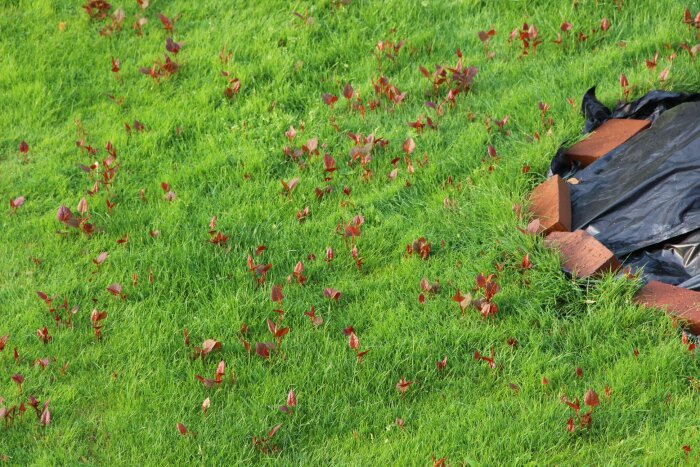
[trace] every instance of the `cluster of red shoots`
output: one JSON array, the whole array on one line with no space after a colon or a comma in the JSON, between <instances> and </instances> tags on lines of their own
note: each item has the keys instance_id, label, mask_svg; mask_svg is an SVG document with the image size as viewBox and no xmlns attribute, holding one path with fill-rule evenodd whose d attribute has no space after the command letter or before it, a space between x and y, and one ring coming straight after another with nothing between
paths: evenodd
<instances>
[{"instance_id":1,"label":"cluster of red shoots","mask_svg":"<svg viewBox=\"0 0 700 467\"><path fill-rule=\"evenodd\" d=\"M567 431L573 433L578 429L583 429L591 426L594 408L600 405L599 397L595 391L589 388L584 397L584 405L590 407L590 410L584 414L581 413L581 406L578 398L571 402L566 396L561 396L561 401L569 407L575 412L575 419L573 416L567 420Z\"/></svg>"}]
</instances>

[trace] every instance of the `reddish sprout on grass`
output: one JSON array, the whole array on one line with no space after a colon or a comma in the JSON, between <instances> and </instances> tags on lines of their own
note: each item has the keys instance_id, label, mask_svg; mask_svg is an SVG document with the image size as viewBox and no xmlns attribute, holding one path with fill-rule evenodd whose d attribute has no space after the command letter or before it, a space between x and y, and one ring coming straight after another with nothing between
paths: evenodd
<instances>
[{"instance_id":1,"label":"reddish sprout on grass","mask_svg":"<svg viewBox=\"0 0 700 467\"><path fill-rule=\"evenodd\" d=\"M272 440L282 425L282 423L279 423L269 430L266 436L253 436L252 441L253 445L257 450L263 454L268 455L280 452L280 450L277 446L272 443Z\"/></svg>"},{"instance_id":2,"label":"reddish sprout on grass","mask_svg":"<svg viewBox=\"0 0 700 467\"><path fill-rule=\"evenodd\" d=\"M209 388L215 387L220 385L223 381L223 377L225 374L225 363L222 359L217 366L215 373L215 377L212 379L204 377L198 374L195 375L195 378L202 383L204 387Z\"/></svg>"},{"instance_id":3,"label":"reddish sprout on grass","mask_svg":"<svg viewBox=\"0 0 700 467\"><path fill-rule=\"evenodd\" d=\"M354 332L351 331L348 337L348 344L350 349L354 350L358 350L359 346L359 339Z\"/></svg>"},{"instance_id":4,"label":"reddish sprout on grass","mask_svg":"<svg viewBox=\"0 0 700 467\"><path fill-rule=\"evenodd\" d=\"M51 414L49 410L49 401L48 401L44 403L44 404L42 412L41 411L40 422L41 426L45 427L49 425L51 422Z\"/></svg>"},{"instance_id":5,"label":"reddish sprout on grass","mask_svg":"<svg viewBox=\"0 0 700 467\"><path fill-rule=\"evenodd\" d=\"M203 360L211 353L222 348L222 343L214 339L208 339L203 342L202 347L194 347L195 355L196 358L199 357ZM186 342L190 341L188 333L186 336Z\"/></svg>"},{"instance_id":6,"label":"reddish sprout on grass","mask_svg":"<svg viewBox=\"0 0 700 467\"><path fill-rule=\"evenodd\" d=\"M351 84L347 82L343 88L343 96L348 100L348 104L349 102L355 94L355 92Z\"/></svg>"},{"instance_id":7,"label":"reddish sprout on grass","mask_svg":"<svg viewBox=\"0 0 700 467\"><path fill-rule=\"evenodd\" d=\"M166 40L166 50L171 53L176 57L180 50L183 44L175 42L170 36Z\"/></svg>"},{"instance_id":8,"label":"reddish sprout on grass","mask_svg":"<svg viewBox=\"0 0 700 467\"><path fill-rule=\"evenodd\" d=\"M108 15L109 10L113 7L105 0L87 0L85 4L82 7L83 9L88 15L92 20L101 20L105 19Z\"/></svg>"},{"instance_id":9,"label":"reddish sprout on grass","mask_svg":"<svg viewBox=\"0 0 700 467\"><path fill-rule=\"evenodd\" d=\"M27 162L28 158L29 146L27 142L25 141L21 141L19 145L19 151L22 156L24 162Z\"/></svg>"},{"instance_id":10,"label":"reddish sprout on grass","mask_svg":"<svg viewBox=\"0 0 700 467\"><path fill-rule=\"evenodd\" d=\"M15 374L10 378L18 385L20 397L22 394L22 386L24 382L25 379L23 375L19 374Z\"/></svg>"},{"instance_id":11,"label":"reddish sprout on grass","mask_svg":"<svg viewBox=\"0 0 700 467\"><path fill-rule=\"evenodd\" d=\"M108 286L106 290L110 293L115 297L115 300L118 296L122 301L127 296L122 292L122 288L121 284L117 283L113 283Z\"/></svg>"},{"instance_id":12,"label":"reddish sprout on grass","mask_svg":"<svg viewBox=\"0 0 700 467\"><path fill-rule=\"evenodd\" d=\"M53 338L49 333L48 329L45 325L44 327L37 330L36 334L40 341L45 344L48 344ZM16 349L15 352L16 354Z\"/></svg>"},{"instance_id":13,"label":"reddish sprout on grass","mask_svg":"<svg viewBox=\"0 0 700 467\"><path fill-rule=\"evenodd\" d=\"M266 360L270 360L270 351L278 351L277 347L274 342L257 342L255 346L255 350L256 354Z\"/></svg>"},{"instance_id":14,"label":"reddish sprout on grass","mask_svg":"<svg viewBox=\"0 0 700 467\"><path fill-rule=\"evenodd\" d=\"M327 288L323 290L323 295L328 298L334 301L338 302L342 295L341 291L331 288Z\"/></svg>"},{"instance_id":15,"label":"reddish sprout on grass","mask_svg":"<svg viewBox=\"0 0 700 467\"><path fill-rule=\"evenodd\" d=\"M295 177L288 181L290 182L285 182L284 180L280 180L284 190L284 193L291 196L291 194L299 182L299 178Z\"/></svg>"},{"instance_id":16,"label":"reddish sprout on grass","mask_svg":"<svg viewBox=\"0 0 700 467\"><path fill-rule=\"evenodd\" d=\"M169 18L163 14L161 13L158 15L162 25L166 32L170 33L174 32L174 27L175 23L179 20L180 16L181 15L177 15L176 17Z\"/></svg>"},{"instance_id":17,"label":"reddish sprout on grass","mask_svg":"<svg viewBox=\"0 0 700 467\"><path fill-rule=\"evenodd\" d=\"M496 30L492 27L487 31L481 30L477 32L479 40L483 43L484 47L484 52L490 59L493 55L488 54L489 43L492 38L496 35Z\"/></svg>"},{"instance_id":18,"label":"reddish sprout on grass","mask_svg":"<svg viewBox=\"0 0 700 467\"><path fill-rule=\"evenodd\" d=\"M463 317L466 309L470 306L472 302L472 298L471 294L462 295L459 289L457 289L455 294L451 299L458 304L462 315Z\"/></svg>"},{"instance_id":19,"label":"reddish sprout on grass","mask_svg":"<svg viewBox=\"0 0 700 467\"><path fill-rule=\"evenodd\" d=\"M415 149L415 143L412 138L407 138L404 142L402 146L403 150L406 154L407 155L409 155L413 153Z\"/></svg>"},{"instance_id":20,"label":"reddish sprout on grass","mask_svg":"<svg viewBox=\"0 0 700 467\"><path fill-rule=\"evenodd\" d=\"M95 307L91 313L90 318L95 335L96 340L100 340L102 337L102 326L101 321L105 319L107 315L106 311L99 312Z\"/></svg>"},{"instance_id":21,"label":"reddish sprout on grass","mask_svg":"<svg viewBox=\"0 0 700 467\"><path fill-rule=\"evenodd\" d=\"M310 210L308 206L306 207L300 211L298 211L295 215L296 218L299 223L303 223L309 216L310 214Z\"/></svg>"},{"instance_id":22,"label":"reddish sprout on grass","mask_svg":"<svg viewBox=\"0 0 700 467\"><path fill-rule=\"evenodd\" d=\"M406 246L406 252L410 255L414 254L419 255L422 259L426 260L429 256L431 252L431 243L427 241L424 237L420 237L412 242L412 243Z\"/></svg>"},{"instance_id":23,"label":"reddish sprout on grass","mask_svg":"<svg viewBox=\"0 0 700 467\"><path fill-rule=\"evenodd\" d=\"M304 276L304 265L300 260L295 266L293 270L292 274L289 278L288 282L292 282L291 281L292 276L296 280L299 285L303 285L307 280L306 276Z\"/></svg>"},{"instance_id":24,"label":"reddish sprout on grass","mask_svg":"<svg viewBox=\"0 0 700 467\"><path fill-rule=\"evenodd\" d=\"M497 157L497 153L495 147L492 145L488 145L487 150L487 154L492 158L496 159Z\"/></svg>"},{"instance_id":25,"label":"reddish sprout on grass","mask_svg":"<svg viewBox=\"0 0 700 467\"><path fill-rule=\"evenodd\" d=\"M410 387L415 382L411 381L407 381L403 376L396 385L397 392L398 391L401 395L402 400L408 391Z\"/></svg>"},{"instance_id":26,"label":"reddish sprout on grass","mask_svg":"<svg viewBox=\"0 0 700 467\"><path fill-rule=\"evenodd\" d=\"M102 252L94 259L92 259L92 262L99 268L100 265L104 263L104 262L108 257L108 253L106 252Z\"/></svg>"},{"instance_id":27,"label":"reddish sprout on grass","mask_svg":"<svg viewBox=\"0 0 700 467\"><path fill-rule=\"evenodd\" d=\"M327 93L322 94L322 99L326 105L327 105L331 108L333 108L334 104L338 101L338 97L334 95Z\"/></svg>"},{"instance_id":28,"label":"reddish sprout on grass","mask_svg":"<svg viewBox=\"0 0 700 467\"><path fill-rule=\"evenodd\" d=\"M15 198L11 198L9 201L11 212L15 214L16 210L24 204L26 200L24 196L20 196Z\"/></svg>"},{"instance_id":29,"label":"reddish sprout on grass","mask_svg":"<svg viewBox=\"0 0 700 467\"><path fill-rule=\"evenodd\" d=\"M323 319L320 315L316 315L315 307L313 306L312 306L310 311L308 312L304 312L305 316L309 317L310 321L313 326L317 327L323 324Z\"/></svg>"},{"instance_id":30,"label":"reddish sprout on grass","mask_svg":"<svg viewBox=\"0 0 700 467\"><path fill-rule=\"evenodd\" d=\"M363 360L364 357L368 354L370 350L368 349L360 352L356 352L356 356L358 361L358 364L362 364Z\"/></svg>"},{"instance_id":31,"label":"reddish sprout on grass","mask_svg":"<svg viewBox=\"0 0 700 467\"><path fill-rule=\"evenodd\" d=\"M281 285L273 285L271 289L270 297L272 302L279 304L281 304L284 298L284 296Z\"/></svg>"},{"instance_id":32,"label":"reddish sprout on grass","mask_svg":"<svg viewBox=\"0 0 700 467\"><path fill-rule=\"evenodd\" d=\"M196 437L196 433L188 430L185 425L180 422L179 421L176 425L177 430L181 436L185 437L192 436L192 437Z\"/></svg>"},{"instance_id":33,"label":"reddish sprout on grass","mask_svg":"<svg viewBox=\"0 0 700 467\"><path fill-rule=\"evenodd\" d=\"M48 357L44 358L38 358L34 361L33 365L39 365L43 371L44 371L49 364L51 360Z\"/></svg>"},{"instance_id":34,"label":"reddish sprout on grass","mask_svg":"<svg viewBox=\"0 0 700 467\"><path fill-rule=\"evenodd\" d=\"M489 368L494 369L496 368L495 357L495 353L493 347L491 350L490 356L486 356L482 354L478 351L475 351L474 355L474 359L478 361L480 360L484 361L488 363Z\"/></svg>"},{"instance_id":35,"label":"reddish sprout on grass","mask_svg":"<svg viewBox=\"0 0 700 467\"><path fill-rule=\"evenodd\" d=\"M297 133L294 127L295 126L290 126L288 130L285 132L285 136L288 138L289 142L293 142L292 141L295 137Z\"/></svg>"},{"instance_id":36,"label":"reddish sprout on grass","mask_svg":"<svg viewBox=\"0 0 700 467\"><path fill-rule=\"evenodd\" d=\"M293 408L296 407L297 403L297 398L295 393L293 389L290 389L289 394L288 392L287 398L286 405L281 406L280 409L281 412L290 414L293 412Z\"/></svg>"},{"instance_id":37,"label":"reddish sprout on grass","mask_svg":"<svg viewBox=\"0 0 700 467\"><path fill-rule=\"evenodd\" d=\"M248 268L253 277L256 281L259 286L264 283L267 274L271 268L273 264L255 264L252 257L248 256L247 263ZM256 250L256 255L259 254Z\"/></svg>"}]
</instances>

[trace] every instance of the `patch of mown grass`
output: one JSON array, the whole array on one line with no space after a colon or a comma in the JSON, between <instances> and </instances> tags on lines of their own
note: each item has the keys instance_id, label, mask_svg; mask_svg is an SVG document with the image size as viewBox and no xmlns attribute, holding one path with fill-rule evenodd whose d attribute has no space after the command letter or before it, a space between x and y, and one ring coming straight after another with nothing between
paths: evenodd
<instances>
[{"instance_id":1,"label":"patch of mown grass","mask_svg":"<svg viewBox=\"0 0 700 467\"><path fill-rule=\"evenodd\" d=\"M579 98L594 83L606 105L623 97L617 77L624 72L638 96L654 88L698 90L698 62L677 46L698 41L682 22L684 3L640 1L617 8L615 1L453 2L353 1L343 7L331 2L151 2L142 38L130 30L138 4L123 4L127 18L121 31L105 38L76 2L12 0L0 6L0 109L0 198L27 197L15 214L0 213L0 335L11 334L0 358L0 393L6 406L21 402L12 374L25 375L24 393L50 403L52 423L42 428L30 410L0 436L0 456L12 463L141 463L420 464L445 456L449 464L681 463L684 445L697 446L697 394L688 382L698 366L665 316L630 304L636 283L612 276L582 284L567 280L539 239L521 234L513 207L541 180L558 145L580 134ZM110 214L104 203L104 191L88 199L93 222L101 230L90 239L57 223L54 212L63 203L73 210L92 184L77 165L93 162L75 147L77 119L88 133L87 142L100 149L111 140L121 163L113 184L116 206ZM439 117L424 102L437 99L417 67L456 62L455 49L461 48L465 64L479 67L473 86ZM404 103L361 114L348 110L341 88L348 81L364 99L373 99L372 79L380 76L373 53L378 40L407 41L395 61L382 60L382 74L408 95ZM265 319L274 317L269 286L284 283L298 261L303 261L308 284L284 287L284 355L266 362L239 344L241 323L249 324L248 341L271 341ZM313 188L325 186L321 160L314 156L304 170L282 156L290 124L299 130L295 146L314 136L337 161L331 192L318 200ZM485 321L471 308L463 318L451 298L457 288L467 293L480 272L497 275L499 314ZM162 56L166 35L157 17L160 11L170 17L182 13L173 38L184 44L177 58L182 69L159 85L137 71ZM391 144L375 151L370 180L363 182L359 166L348 166L349 131L385 137ZM590 387L602 397L591 427L571 435L565 429L570 412L559 397L581 398ZM34 290L59 295L80 308L73 329L57 328ZM358 270L336 227L358 214L366 219L356 243L365 264ZM519 41L508 42L508 33L525 22L536 25L543 42L535 55L521 57ZM414 165L427 154L428 164L409 175L402 161L395 181L386 178L407 137L415 139ZM223 342L223 351L193 361L181 334L187 327L194 346L211 337ZM256 286L245 261L260 244L268 248L256 261L273 263L264 286ZM590 36L585 43L552 44L564 19ZM282 421L274 442L281 450L269 456L256 451L251 441ZM220 358L226 361L226 384L206 390L194 375L212 376ZM368 355L359 366L342 331L352 325ZM429 259L405 255L405 245L422 236L433 244ZM217 229L231 237L225 249L208 243L209 219L218 215ZM240 92L230 101L224 97L224 67L242 80ZM107 311L101 342L94 339L89 316L93 307ZM441 291L419 304L420 278L440 281ZM439 128L418 134L406 124L421 115L434 118ZM487 59L476 32L491 26L496 30ZM290 417L278 411L292 387L300 403ZM104 289L114 281L123 284L127 299L116 300ZM509 115L508 136L483 124ZM302 313L313 305L325 322L316 329ZM292 196L282 196L280 180L301 179ZM497 369L473 358L475 350L487 355L493 347ZM548 103L552 128L542 128L539 102ZM394 387L401 377L414 382L403 400ZM34 333L46 324L54 340L44 346ZM338 304L322 297L326 286L343 291ZM589 34L605 16L613 25L605 34ZM22 139L30 143L29 162L24 164L17 148ZM104 250L110 255L97 274L91 260ZM322 103L323 92L341 97L332 110ZM124 122L144 124L145 132L126 134ZM643 63L659 51L659 68L649 72ZM160 183L169 182L177 198L166 202ZM122 61L118 81L110 71L112 56ZM31 364L38 357L53 358L46 371ZM180 421L198 436L182 437L175 428ZM312 215L300 225L294 214L308 206ZM314 22L308 25L291 13L307 10ZM233 55L223 66L217 56L225 45ZM322 260L329 245L336 254L330 267ZM526 253L534 266L526 272L518 270ZM206 396L212 400L206 418L199 407ZM488 160L487 144L497 149L498 161ZM659 72L670 66L669 80L658 82ZM434 365L446 355L450 358L443 372Z\"/></svg>"}]
</instances>

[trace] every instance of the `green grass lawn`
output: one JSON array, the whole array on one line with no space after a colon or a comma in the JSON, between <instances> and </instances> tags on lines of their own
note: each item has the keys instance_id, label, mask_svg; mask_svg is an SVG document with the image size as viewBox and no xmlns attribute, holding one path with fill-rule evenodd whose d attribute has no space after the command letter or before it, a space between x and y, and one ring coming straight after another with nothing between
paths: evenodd
<instances>
[{"instance_id":1,"label":"green grass lawn","mask_svg":"<svg viewBox=\"0 0 700 467\"><path fill-rule=\"evenodd\" d=\"M162 464L425 465L444 457L447 464L696 464L700 461L699 395L689 378L700 377L697 363L668 317L631 304L638 282L611 276L581 284L563 277L556 255L544 249L540 238L520 233L529 220L514 209L544 177L551 157L562 142L578 138L584 121L578 110L583 92L597 83L599 98L610 107L624 97L619 75L629 78L630 100L652 89L700 90L700 60L679 47L700 41L682 21L685 7L700 9L698 1L579 1L377 1L321 2L152 0L143 13L136 1L113 2L111 14L121 7L126 15L120 30L99 34L113 19L91 20L79 1L5 0L0 8L0 336L10 334L0 358L0 399L6 408L23 403L27 413L0 421L0 459L10 464ZM470 87L438 111L425 103L445 100L451 81L434 90L418 68L456 64L459 47L465 65L479 69ZM484 320L473 306L464 311L452 298L458 290L481 298L474 281L479 273L496 275L498 313ZM575 414L560 398L581 399L590 388L600 396L589 426L569 434L566 422ZM167 36L180 43L177 72L158 81L138 71L163 58ZM57 221L58 206L66 205L77 219L83 196L96 231L90 236ZM266 320L279 322L290 330L268 361L255 353L255 343L273 341ZM374 144L370 160L351 162L354 144L347 132L384 138L388 145ZM520 38L509 41L510 32L533 23L542 44L525 56ZM86 193L104 177L107 141L115 147L117 169L92 197ZM372 86L382 75L406 97L392 104ZM432 245L428 258L407 254L406 246L422 236ZM50 423L42 427L28 396L49 403ZM249 254L256 264L272 264L260 286L246 264ZM359 363L343 330L352 325L365 359ZM221 360L226 362L222 382L208 389L194 375L212 379ZM347 82L365 106L365 116L342 97ZM193 355L207 338L223 344L202 360ZM215 231L230 237L223 246L209 242L211 216L217 216ZM224 69L240 80L240 90L227 99ZM344 238L345 227L362 214L361 236ZM94 308L107 313L97 339L90 316ZM442 286L419 302L422 277ZM406 124L422 116L436 125L420 132ZM301 260L306 284L286 281ZM280 412L292 388L298 400L291 414ZM292 152L317 137L319 154ZM402 145L408 137L416 143L409 168ZM181 15L168 33L158 19L159 12L171 18ZM404 41L397 54L389 44L377 61L377 44ZM36 290L52 296L58 324ZM274 284L284 285L282 304L270 301ZM324 322L315 327L304 313L313 306ZM132 27L137 14L149 18L139 36ZM495 29L486 51L477 31ZM281 426L269 442L253 445L279 422ZM123 301L106 291L112 283L122 284ZM324 172L323 154L333 157L337 171ZM21 195L27 199L13 214L8 203ZM413 382L402 397L396 386L401 378ZM97 150L91 156L74 144L80 139ZM52 340L44 344L36 333L46 325ZM322 101L325 92L339 97L332 109ZM342 292L337 302L323 295L328 287ZM495 368L473 354L490 355L493 348ZM299 181L289 195L279 181ZM351 252L353 240L363 264L358 268ZM92 261L103 251L109 256L98 268ZM301 223L295 215L308 206L309 216ZM227 64L218 57L224 46L231 54ZM297 133L291 142L284 134L292 125ZM22 395L12 375L23 375ZM659 52L656 69L644 65ZM602 18L609 18L610 29L599 31ZM560 32L563 21L572 23L572 31ZM118 77L112 71L112 58L119 60ZM27 141L26 161L17 147ZM176 196L168 201L164 181ZM520 268L527 253L532 268ZM495 122L509 117L501 132ZM435 365L448 355L444 371ZM35 360L49 358L45 370ZM543 119L539 102L549 105ZM98 161L97 170L80 170ZM240 339L254 346L249 354Z\"/></svg>"}]
</instances>

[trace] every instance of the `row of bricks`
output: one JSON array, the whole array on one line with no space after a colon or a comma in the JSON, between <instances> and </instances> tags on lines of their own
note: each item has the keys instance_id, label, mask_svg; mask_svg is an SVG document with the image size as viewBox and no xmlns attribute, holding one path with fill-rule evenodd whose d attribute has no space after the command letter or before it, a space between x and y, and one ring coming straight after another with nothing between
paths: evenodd
<instances>
[{"instance_id":1,"label":"row of bricks","mask_svg":"<svg viewBox=\"0 0 700 467\"><path fill-rule=\"evenodd\" d=\"M556 175L536 187L530 195L530 212L540 221L541 231L545 236L545 246L558 250L562 260L562 269L578 278L597 276L607 272L613 273L619 270L620 263L613 253L595 238L583 230L571 231L572 224L570 192L566 181ZM638 293L635 300L638 304L661 309L686 322L690 331L697 335L700 334L700 293L656 281L649 281ZM576 144L567 150L567 157L578 162L583 166L589 165L649 126L649 121L624 119L610 119L586 139Z\"/></svg>"}]
</instances>

